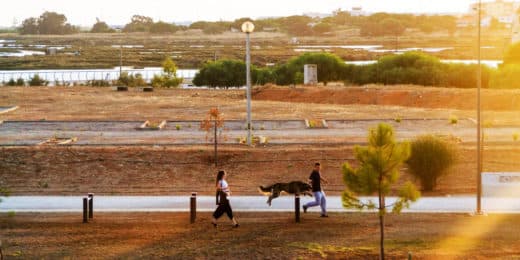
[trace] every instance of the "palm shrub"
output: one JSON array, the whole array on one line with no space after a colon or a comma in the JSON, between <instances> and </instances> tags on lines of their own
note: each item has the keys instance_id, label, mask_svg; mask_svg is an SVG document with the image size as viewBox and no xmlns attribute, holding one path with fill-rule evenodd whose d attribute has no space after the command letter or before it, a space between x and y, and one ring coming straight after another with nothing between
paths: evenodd
<instances>
[{"instance_id":1,"label":"palm shrub","mask_svg":"<svg viewBox=\"0 0 520 260\"><path fill-rule=\"evenodd\" d=\"M448 169L453 165L456 160L456 152L451 144L441 139L440 137L432 135L424 135L416 138L411 144L411 155L406 162L412 175L419 179L419 180L424 191L432 191L436 186L438 179L442 176L448 173Z\"/></svg>"}]
</instances>

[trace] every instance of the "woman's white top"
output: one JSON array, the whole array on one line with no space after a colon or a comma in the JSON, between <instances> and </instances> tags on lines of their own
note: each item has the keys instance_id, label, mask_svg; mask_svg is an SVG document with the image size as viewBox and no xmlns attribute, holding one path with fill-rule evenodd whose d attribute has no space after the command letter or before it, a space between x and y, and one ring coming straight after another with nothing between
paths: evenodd
<instances>
[{"instance_id":1,"label":"woman's white top","mask_svg":"<svg viewBox=\"0 0 520 260\"><path fill-rule=\"evenodd\" d=\"M227 181L223 180L221 180L219 181L220 187L223 192L230 193L230 191Z\"/></svg>"}]
</instances>

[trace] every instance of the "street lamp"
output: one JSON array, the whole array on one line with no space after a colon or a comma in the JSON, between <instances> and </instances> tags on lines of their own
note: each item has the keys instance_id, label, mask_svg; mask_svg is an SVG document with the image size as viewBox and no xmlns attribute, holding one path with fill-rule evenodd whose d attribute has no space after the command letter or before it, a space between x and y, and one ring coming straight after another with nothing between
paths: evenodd
<instances>
[{"instance_id":1,"label":"street lamp","mask_svg":"<svg viewBox=\"0 0 520 260\"><path fill-rule=\"evenodd\" d=\"M481 0L479 0L478 5L478 38L477 57L478 61L477 76L477 201L476 214L479 215L483 213L481 208L482 186L482 157L481 150L482 152L481 133L481 82L482 78L481 63L481 12L482 7L481 4Z\"/></svg>"},{"instance_id":2,"label":"street lamp","mask_svg":"<svg viewBox=\"0 0 520 260\"><path fill-rule=\"evenodd\" d=\"M246 86L247 108L247 128L248 132L247 139L247 143L250 147L252 143L251 129L252 127L251 120L251 84L250 65L251 61L250 60L250 33L252 33L254 29L254 25L251 21L247 21L242 24L241 28L244 33L246 33Z\"/></svg>"}]
</instances>

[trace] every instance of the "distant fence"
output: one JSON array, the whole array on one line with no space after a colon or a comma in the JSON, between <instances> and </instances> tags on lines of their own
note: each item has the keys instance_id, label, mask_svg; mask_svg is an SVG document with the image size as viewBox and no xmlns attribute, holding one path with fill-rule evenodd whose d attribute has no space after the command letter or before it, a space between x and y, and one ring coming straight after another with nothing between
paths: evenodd
<instances>
[{"instance_id":1,"label":"distant fence","mask_svg":"<svg viewBox=\"0 0 520 260\"><path fill-rule=\"evenodd\" d=\"M120 75L120 71L118 67L113 69L89 69L67 70L26 70L0 71L0 83L5 83L12 79L15 81L20 78L26 82L28 81L37 74L42 79L48 81L50 85L55 85L55 82L72 84L77 83L85 83L89 81L100 81L98 80L110 81L117 80ZM145 81L149 82L153 79L154 75L158 75L162 73L162 68L153 68L133 69L123 68L122 71L134 76L140 73ZM185 70L177 70L177 76L186 79L193 79L198 70L191 70L187 69Z\"/></svg>"}]
</instances>

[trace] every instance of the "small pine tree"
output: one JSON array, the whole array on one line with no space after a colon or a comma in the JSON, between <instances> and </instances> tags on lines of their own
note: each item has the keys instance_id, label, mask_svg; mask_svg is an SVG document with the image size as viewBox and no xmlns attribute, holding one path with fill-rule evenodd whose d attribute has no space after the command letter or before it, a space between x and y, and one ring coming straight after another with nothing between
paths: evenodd
<instances>
[{"instance_id":1,"label":"small pine tree","mask_svg":"<svg viewBox=\"0 0 520 260\"><path fill-rule=\"evenodd\" d=\"M342 167L343 178L346 188L342 195L343 206L347 208L368 209L373 209L377 208L380 222L380 253L381 259L384 259L384 218L387 207L392 207L392 212L399 213L404 208L409 207L410 202L416 201L420 194L412 183L408 182L398 191L398 198L393 204L387 205L385 198L390 192L393 184L397 182L399 178L399 170L401 166L408 158L410 154L410 147L408 143L396 143L392 126L382 123L375 128L370 129L368 139L369 143L367 147L355 147L354 152L359 165L357 168L351 167L348 162L344 163ZM361 195L371 195L377 192L378 198L378 205L371 201L364 203L357 198L354 193Z\"/></svg>"}]
</instances>

